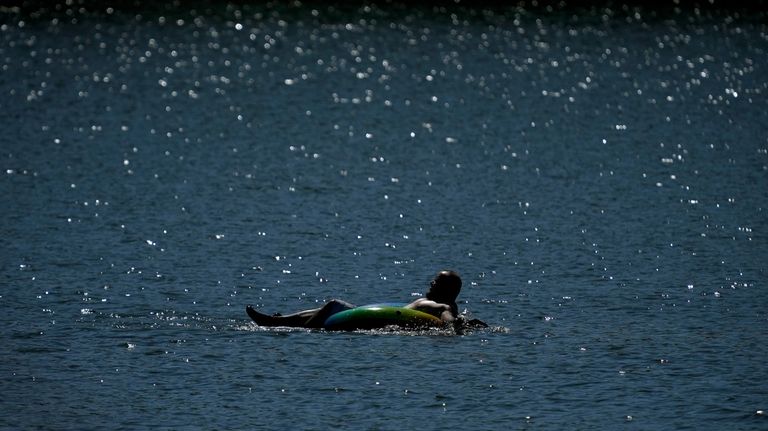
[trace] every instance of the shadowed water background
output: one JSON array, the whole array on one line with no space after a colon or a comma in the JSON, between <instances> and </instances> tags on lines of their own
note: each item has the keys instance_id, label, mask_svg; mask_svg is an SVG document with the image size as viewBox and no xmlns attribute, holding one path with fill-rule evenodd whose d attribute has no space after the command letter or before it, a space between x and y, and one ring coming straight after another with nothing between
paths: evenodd
<instances>
[{"instance_id":1,"label":"shadowed water background","mask_svg":"<svg viewBox=\"0 0 768 431\"><path fill-rule=\"evenodd\" d=\"M697 7L487 5L475 8L452 4L288 4L199 2L155 5L23 4L0 7L0 194L3 205L0 258L0 388L0 428L89 429L117 428L434 429L460 425L477 429L765 429L766 409L768 206L768 29L764 9ZM357 304L408 300L423 293L435 270L455 268L465 279L459 307L493 326L461 337L443 333L334 333L258 329L243 313L247 303L271 313L310 308L336 296Z\"/></svg>"}]
</instances>

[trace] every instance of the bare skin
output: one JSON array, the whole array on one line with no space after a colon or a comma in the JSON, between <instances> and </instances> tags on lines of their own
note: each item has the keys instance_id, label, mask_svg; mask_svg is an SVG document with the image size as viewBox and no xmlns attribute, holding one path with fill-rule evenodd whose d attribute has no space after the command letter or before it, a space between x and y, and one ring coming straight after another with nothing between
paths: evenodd
<instances>
[{"instance_id":1,"label":"bare skin","mask_svg":"<svg viewBox=\"0 0 768 431\"><path fill-rule=\"evenodd\" d=\"M413 309L427 313L440 318L444 323L449 324L453 323L457 317L455 311L457 307L447 304L441 303L425 298L420 298L403 307L406 308Z\"/></svg>"}]
</instances>

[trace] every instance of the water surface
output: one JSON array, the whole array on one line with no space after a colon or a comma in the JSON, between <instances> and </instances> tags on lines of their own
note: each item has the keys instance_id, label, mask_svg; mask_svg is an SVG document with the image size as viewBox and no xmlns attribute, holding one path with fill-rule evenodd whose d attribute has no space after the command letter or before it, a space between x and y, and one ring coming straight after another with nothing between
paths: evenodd
<instances>
[{"instance_id":1,"label":"water surface","mask_svg":"<svg viewBox=\"0 0 768 431\"><path fill-rule=\"evenodd\" d=\"M0 263L2 428L89 429L108 428L433 429L459 425L484 429L764 429L768 392L765 385L768 169L768 31L764 9L697 7L488 5L352 3L223 3L99 5L22 3L0 9L0 190L4 211ZM330 333L257 329L243 312L247 303L269 312L308 309L336 296L357 304L408 300L423 293L435 270L455 268L465 278L460 307L493 327L460 337L444 333Z\"/></svg>"}]
</instances>

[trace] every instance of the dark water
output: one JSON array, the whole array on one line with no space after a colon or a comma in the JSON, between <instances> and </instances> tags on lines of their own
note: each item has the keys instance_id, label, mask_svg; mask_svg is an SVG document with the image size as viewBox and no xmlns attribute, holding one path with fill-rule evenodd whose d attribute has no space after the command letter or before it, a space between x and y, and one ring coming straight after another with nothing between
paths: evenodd
<instances>
[{"instance_id":1,"label":"dark water","mask_svg":"<svg viewBox=\"0 0 768 431\"><path fill-rule=\"evenodd\" d=\"M768 304L768 23L760 3L747 9L686 5L675 7L490 5L474 8L452 4L278 4L94 5L69 2L0 6L0 189L3 211L0 256L0 429L93 429L116 428L425 429L766 429ZM493 326L470 334L332 333L260 329L249 322L243 308L250 303L269 312L303 309L337 296L357 304L407 300L423 292L432 274L443 267L457 269L465 280L460 306Z\"/></svg>"}]
</instances>

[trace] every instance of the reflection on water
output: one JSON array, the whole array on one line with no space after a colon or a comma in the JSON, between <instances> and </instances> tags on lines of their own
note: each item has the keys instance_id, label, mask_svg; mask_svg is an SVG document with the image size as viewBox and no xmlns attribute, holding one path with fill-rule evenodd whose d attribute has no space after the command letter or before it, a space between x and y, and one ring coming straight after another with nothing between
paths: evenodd
<instances>
[{"instance_id":1,"label":"reflection on water","mask_svg":"<svg viewBox=\"0 0 768 431\"><path fill-rule=\"evenodd\" d=\"M755 428L766 418L759 358L765 357L766 215L768 166L766 52L768 41L764 8L714 5L500 5L292 2L287 4L223 2L101 4L75 1L52 3L21 2L0 7L0 188L4 204L0 279L5 349L0 355L4 397L2 427L103 427L119 417L126 426L233 428L258 427L324 428L354 423L362 428L416 427L427 417L436 427L461 421L486 427L612 428L629 421L642 428L706 427L718 420L727 428ZM497 328L452 338L437 334L345 334L257 329L247 321L245 303L281 312L310 307L336 296L358 304L407 299L423 293L434 270L456 268L465 278L460 307Z\"/></svg>"}]
</instances>

